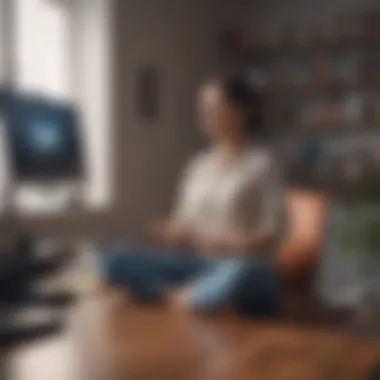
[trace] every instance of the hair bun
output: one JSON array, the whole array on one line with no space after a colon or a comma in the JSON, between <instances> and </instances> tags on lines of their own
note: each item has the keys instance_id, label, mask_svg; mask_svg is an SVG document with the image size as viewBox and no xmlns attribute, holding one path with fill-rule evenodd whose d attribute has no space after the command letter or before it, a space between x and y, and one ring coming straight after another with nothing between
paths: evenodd
<instances>
[{"instance_id":1,"label":"hair bun","mask_svg":"<svg viewBox=\"0 0 380 380\"><path fill-rule=\"evenodd\" d=\"M247 71L241 71L239 72L234 72L222 78L220 82L229 100L235 104L244 107L248 113L247 122L247 132L250 134L262 134L261 128L263 123L263 103L258 91L256 90L257 86L252 83L252 78Z\"/></svg>"}]
</instances>

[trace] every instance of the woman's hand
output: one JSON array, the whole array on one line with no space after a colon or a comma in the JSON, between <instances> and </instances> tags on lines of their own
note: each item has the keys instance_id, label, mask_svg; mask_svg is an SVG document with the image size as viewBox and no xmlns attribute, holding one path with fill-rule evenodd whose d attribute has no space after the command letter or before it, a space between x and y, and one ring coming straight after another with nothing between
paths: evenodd
<instances>
[{"instance_id":1,"label":"woman's hand","mask_svg":"<svg viewBox=\"0 0 380 380\"><path fill-rule=\"evenodd\" d=\"M220 252L241 252L246 250L246 235L241 233L235 232L230 232L222 235L218 235L208 236L206 235L197 237L195 242L197 246L202 250Z\"/></svg>"},{"instance_id":2,"label":"woman's hand","mask_svg":"<svg viewBox=\"0 0 380 380\"><path fill-rule=\"evenodd\" d=\"M246 231L233 231L223 236L224 245L225 249L230 253L243 254L250 254L253 252L261 253L259 252L266 252L265 247L271 244L275 238L275 235L271 229L266 228L262 228L252 232Z\"/></svg>"},{"instance_id":3,"label":"woman's hand","mask_svg":"<svg viewBox=\"0 0 380 380\"><path fill-rule=\"evenodd\" d=\"M236 231L232 231L226 234L225 233L223 240L224 240L224 244L225 250L227 250L230 252L235 252L240 253L244 252L249 248L248 245L248 238L247 234L242 232Z\"/></svg>"},{"instance_id":4,"label":"woman's hand","mask_svg":"<svg viewBox=\"0 0 380 380\"><path fill-rule=\"evenodd\" d=\"M155 241L165 245L173 246L185 244L188 242L189 234L187 230L183 227L174 223L166 222L157 222L152 225L150 229L151 235Z\"/></svg>"},{"instance_id":5,"label":"woman's hand","mask_svg":"<svg viewBox=\"0 0 380 380\"><path fill-rule=\"evenodd\" d=\"M193 240L193 243L195 247L202 251L210 252L211 251L218 252L222 250L224 245L224 244L222 236L208 235L198 234L200 235L195 236Z\"/></svg>"}]
</instances>

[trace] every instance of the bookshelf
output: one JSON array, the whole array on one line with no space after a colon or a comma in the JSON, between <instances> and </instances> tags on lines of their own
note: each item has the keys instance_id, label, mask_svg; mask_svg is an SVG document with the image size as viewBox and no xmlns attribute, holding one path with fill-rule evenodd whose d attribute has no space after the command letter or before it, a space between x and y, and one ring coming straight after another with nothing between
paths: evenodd
<instances>
[{"instance_id":1,"label":"bookshelf","mask_svg":"<svg viewBox=\"0 0 380 380\"><path fill-rule=\"evenodd\" d=\"M243 68L259 88L265 99L267 129L275 142L292 143L289 149L289 169L296 177L301 176L314 183L316 178L323 183L331 181L345 183L357 164L361 167L360 171L366 171L369 166L373 174L380 175L380 161L375 142L380 143L380 11L373 11L346 16L317 31L295 25L276 25L276 37L265 21L261 30L254 21L249 27L227 29L221 33L220 46L223 60L226 66ZM316 154L309 154L314 149Z\"/></svg>"},{"instance_id":2,"label":"bookshelf","mask_svg":"<svg viewBox=\"0 0 380 380\"><path fill-rule=\"evenodd\" d=\"M248 69L253 79L260 87L267 100L267 119L271 130L282 131L329 132L341 132L362 129L380 129L380 12L377 18L366 14L358 17L355 24L351 24L351 28L335 28L334 32L327 33L323 36L305 32L308 38L302 38L289 28L284 27L283 33L279 32L277 40L269 39L264 31L258 31L253 37L248 35L242 30L226 30L222 36L221 43L224 59L230 64Z\"/></svg>"}]
</instances>

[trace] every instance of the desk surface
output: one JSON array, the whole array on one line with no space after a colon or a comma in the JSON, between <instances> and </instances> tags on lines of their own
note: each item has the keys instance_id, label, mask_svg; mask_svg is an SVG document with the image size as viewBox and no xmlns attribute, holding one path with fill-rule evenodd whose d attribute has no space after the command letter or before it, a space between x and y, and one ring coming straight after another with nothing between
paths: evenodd
<instances>
[{"instance_id":1,"label":"desk surface","mask_svg":"<svg viewBox=\"0 0 380 380\"><path fill-rule=\"evenodd\" d=\"M360 380L376 360L380 360L380 341L352 338L340 332L277 322L264 322L243 320L232 315L222 315L210 317L201 317L162 308L138 307L103 296L96 296L85 300L71 313L67 330L62 336L20 348L9 354L6 360L12 380L71 380L102 379L161 380L207 380L211 379L246 380L258 379L263 380L324 380L329 379Z\"/></svg>"}]
</instances>

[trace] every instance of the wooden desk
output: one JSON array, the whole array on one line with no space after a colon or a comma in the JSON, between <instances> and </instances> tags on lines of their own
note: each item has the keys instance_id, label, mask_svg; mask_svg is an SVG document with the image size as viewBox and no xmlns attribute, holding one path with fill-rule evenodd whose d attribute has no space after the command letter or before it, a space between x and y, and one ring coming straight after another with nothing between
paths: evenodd
<instances>
[{"instance_id":1,"label":"wooden desk","mask_svg":"<svg viewBox=\"0 0 380 380\"><path fill-rule=\"evenodd\" d=\"M232 315L221 315L206 318L160 308L131 306L126 303L107 303L98 299L92 299L82 309L82 322L86 325L82 330L86 328L96 333L86 334L89 340L82 341L84 349L92 363L97 363L102 371L109 376L122 379L161 380L205 380L212 379L251 380L256 378L260 380L292 380L361 379L374 361L380 359L380 341L363 340L350 337L341 332L296 326L278 322L264 322L245 320Z\"/></svg>"},{"instance_id":2,"label":"wooden desk","mask_svg":"<svg viewBox=\"0 0 380 380\"><path fill-rule=\"evenodd\" d=\"M277 322L264 322L243 320L232 315L222 315L210 317L199 317L162 308L132 306L125 303L116 303L105 297L94 297L83 302L74 312L68 330L72 340L70 350L63 345L62 349L66 356L56 354L56 364L64 369L65 379L76 380L96 379L157 380L255 380L362 380L374 360L380 360L380 342L349 337L343 333L293 325ZM42 370L34 377L12 378L12 380L37 380L52 379L51 375L57 373L51 369L46 378L40 375L47 371ZM44 361L51 366L54 360L42 352L40 366ZM36 366L35 361L29 360L29 366Z\"/></svg>"}]
</instances>

